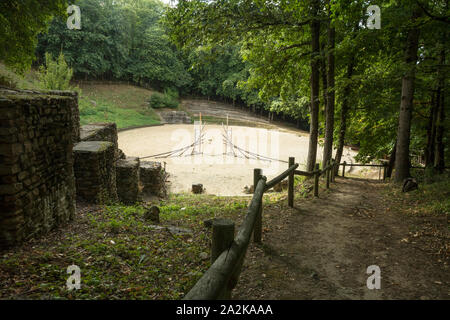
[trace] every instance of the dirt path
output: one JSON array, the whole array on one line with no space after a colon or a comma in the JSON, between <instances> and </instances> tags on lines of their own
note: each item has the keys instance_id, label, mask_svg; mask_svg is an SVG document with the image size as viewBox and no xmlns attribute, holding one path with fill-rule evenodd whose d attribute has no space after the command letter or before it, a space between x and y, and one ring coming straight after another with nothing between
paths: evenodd
<instances>
[{"instance_id":1,"label":"dirt path","mask_svg":"<svg viewBox=\"0 0 450 320\"><path fill-rule=\"evenodd\" d=\"M234 292L234 298L239 299L450 299L450 274L448 268L449 260L443 261L432 255L417 243L407 239L413 225L419 222L413 218L402 215L389 209L389 204L380 192L382 183L337 178L330 192L322 192L319 199L297 199L293 209L270 206L264 208L264 232L262 245L251 244L248 250L240 280ZM367 279L366 268L371 265L378 265L381 270L381 290L368 290L366 284ZM447 228L441 220L440 224Z\"/></svg>"}]
</instances>

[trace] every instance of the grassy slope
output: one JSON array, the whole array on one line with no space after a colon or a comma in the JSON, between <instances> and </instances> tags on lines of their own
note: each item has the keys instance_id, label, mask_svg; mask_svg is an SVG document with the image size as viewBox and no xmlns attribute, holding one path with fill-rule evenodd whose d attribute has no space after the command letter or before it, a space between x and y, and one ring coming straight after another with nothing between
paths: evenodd
<instances>
[{"instance_id":1,"label":"grassy slope","mask_svg":"<svg viewBox=\"0 0 450 320\"><path fill-rule=\"evenodd\" d=\"M148 100L153 91L131 85L113 84L91 84L84 84L80 86L81 92L79 101L80 119L82 125L95 122L115 122L118 128L123 128L135 126L152 125L160 123L159 117L154 110L148 107Z\"/></svg>"},{"instance_id":2,"label":"grassy slope","mask_svg":"<svg viewBox=\"0 0 450 320\"><path fill-rule=\"evenodd\" d=\"M32 70L28 71L24 75L20 75L16 73L11 69L0 62L0 85L12 88L25 89L39 89L39 83L36 72Z\"/></svg>"},{"instance_id":3,"label":"grassy slope","mask_svg":"<svg viewBox=\"0 0 450 320\"><path fill-rule=\"evenodd\" d=\"M19 298L46 299L177 299L183 297L209 266L209 258L202 257L201 252L209 253L210 232L203 227L203 220L217 216L228 217L236 221L241 220L246 211L248 199L207 196L178 195L172 196L161 205L161 225L173 225L193 229L193 236L179 236L164 230L153 230L143 218L144 209L140 205L130 206L111 205L93 210L79 212L75 221L66 226L51 233L43 238L29 241L19 247L0 253L0 299L15 299ZM66 281L69 276L66 272L67 267L74 264L81 268L81 290L71 292L66 289Z\"/></svg>"},{"instance_id":4,"label":"grassy slope","mask_svg":"<svg viewBox=\"0 0 450 320\"><path fill-rule=\"evenodd\" d=\"M153 109L148 107L148 102L149 98L153 92L149 90L131 85L113 84L84 84L74 89L81 89L79 97L80 121L82 125L95 122L116 122L118 128L124 128L136 126L152 125L161 123L159 117ZM36 71L32 70L23 75L19 75L0 62L0 85L21 89L30 89L39 90L41 88Z\"/></svg>"},{"instance_id":5,"label":"grassy slope","mask_svg":"<svg viewBox=\"0 0 450 320\"><path fill-rule=\"evenodd\" d=\"M402 193L400 188L389 184L388 193L396 203L396 206L392 208L399 210L406 214L422 216L446 216L448 220L450 213L450 172L447 170L444 174L438 175L432 175L420 169L412 170L412 176L417 178L419 185L419 189L406 193Z\"/></svg>"},{"instance_id":6,"label":"grassy slope","mask_svg":"<svg viewBox=\"0 0 450 320\"><path fill-rule=\"evenodd\" d=\"M401 241L413 243L426 252L430 254L430 257L438 257L440 263L447 261L450 256L450 174L449 170L440 175L432 175L424 172L424 170L412 170L412 176L417 178L419 185L419 189L405 193L401 192L401 187L390 184L387 187L385 193L386 198L391 202L390 209L391 210L412 219L417 222L410 225L410 231L408 236Z\"/></svg>"},{"instance_id":7,"label":"grassy slope","mask_svg":"<svg viewBox=\"0 0 450 320\"><path fill-rule=\"evenodd\" d=\"M141 205L129 206L113 205L79 210L75 221L40 238L31 240L18 247L0 252L0 299L181 299L210 266L209 256L211 231L203 226L204 220L216 217L226 217L236 222L236 232L246 212L250 197L221 197L210 195L177 194L159 203L161 211L160 217L162 226L176 226L193 230L192 236L179 236L165 230L155 230L150 227L151 223L144 220L144 209ZM81 291L68 291L66 287L67 267L74 264L81 268ZM286 192L280 193L269 193L264 196L264 206L275 205L281 208L286 206ZM305 196L303 190L295 195L301 198Z\"/></svg>"}]
</instances>

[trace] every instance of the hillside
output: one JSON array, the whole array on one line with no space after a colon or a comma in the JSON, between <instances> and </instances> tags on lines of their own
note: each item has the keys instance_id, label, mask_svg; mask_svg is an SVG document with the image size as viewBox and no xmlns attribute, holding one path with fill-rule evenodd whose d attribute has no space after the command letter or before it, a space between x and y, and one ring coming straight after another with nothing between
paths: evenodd
<instances>
[{"instance_id":1,"label":"hillside","mask_svg":"<svg viewBox=\"0 0 450 320\"><path fill-rule=\"evenodd\" d=\"M153 91L132 85L120 84L112 84L84 83L79 85L81 92L79 101L80 117L81 125L94 122L116 122L118 129L129 127L159 124L160 120L156 112L148 106L148 100Z\"/></svg>"}]
</instances>

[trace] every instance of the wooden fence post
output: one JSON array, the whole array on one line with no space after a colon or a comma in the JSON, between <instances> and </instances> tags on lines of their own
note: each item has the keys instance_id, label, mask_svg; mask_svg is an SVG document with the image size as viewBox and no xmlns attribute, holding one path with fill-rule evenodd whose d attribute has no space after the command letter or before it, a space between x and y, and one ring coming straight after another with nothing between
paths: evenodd
<instances>
[{"instance_id":1,"label":"wooden fence post","mask_svg":"<svg viewBox=\"0 0 450 320\"><path fill-rule=\"evenodd\" d=\"M255 243L261 243L262 235L262 211L263 203L262 205L263 200L261 200L260 208L257 214L256 221L255 219L255 224L253 234ZM259 169L255 168L254 171L254 185L253 183L254 188L254 192L256 191L256 187L258 183L262 176L262 169Z\"/></svg>"},{"instance_id":2,"label":"wooden fence post","mask_svg":"<svg viewBox=\"0 0 450 320\"><path fill-rule=\"evenodd\" d=\"M229 249L234 240L234 236L235 224L232 220L220 218L213 221L212 228L212 233L211 256L211 265L218 258L223 251Z\"/></svg>"},{"instance_id":3,"label":"wooden fence post","mask_svg":"<svg viewBox=\"0 0 450 320\"><path fill-rule=\"evenodd\" d=\"M345 173L346 161L345 162L344 160L343 165L342 177L345 177Z\"/></svg>"},{"instance_id":4,"label":"wooden fence post","mask_svg":"<svg viewBox=\"0 0 450 320\"><path fill-rule=\"evenodd\" d=\"M315 164L314 173L314 196L317 197L318 197L319 191L318 193L319 185L319 164L317 163Z\"/></svg>"},{"instance_id":5,"label":"wooden fence post","mask_svg":"<svg viewBox=\"0 0 450 320\"><path fill-rule=\"evenodd\" d=\"M329 189L330 181L330 170L329 166L330 164L330 160L327 160L326 167L327 168L326 173L326 189Z\"/></svg>"},{"instance_id":6,"label":"wooden fence post","mask_svg":"<svg viewBox=\"0 0 450 320\"><path fill-rule=\"evenodd\" d=\"M292 208L293 208L294 204L294 171L293 171L289 174L288 179L288 206ZM295 158L293 157L289 157L288 167L290 167L294 165L295 163Z\"/></svg>"},{"instance_id":7,"label":"wooden fence post","mask_svg":"<svg viewBox=\"0 0 450 320\"><path fill-rule=\"evenodd\" d=\"M387 164L385 161L383 164L383 181L385 181L387 176Z\"/></svg>"}]
</instances>

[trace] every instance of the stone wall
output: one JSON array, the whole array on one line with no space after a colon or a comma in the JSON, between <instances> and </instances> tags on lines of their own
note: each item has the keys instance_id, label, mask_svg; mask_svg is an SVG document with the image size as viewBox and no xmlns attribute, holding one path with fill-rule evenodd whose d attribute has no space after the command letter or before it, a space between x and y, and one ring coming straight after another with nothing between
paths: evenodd
<instances>
[{"instance_id":1,"label":"stone wall","mask_svg":"<svg viewBox=\"0 0 450 320\"><path fill-rule=\"evenodd\" d=\"M127 158L116 161L116 181L117 191L118 197L121 202L125 204L132 204L136 203L139 199L139 166L140 162L138 157L128 157Z\"/></svg>"},{"instance_id":2,"label":"stone wall","mask_svg":"<svg viewBox=\"0 0 450 320\"><path fill-rule=\"evenodd\" d=\"M72 114L77 105L77 98L75 94L62 94L58 91L53 94L46 94L34 91L25 91L0 89L0 248L16 244L30 237L47 232L53 228L72 219L75 214L75 187L72 152L73 142L76 138L76 116Z\"/></svg>"},{"instance_id":3,"label":"stone wall","mask_svg":"<svg viewBox=\"0 0 450 320\"><path fill-rule=\"evenodd\" d=\"M160 197L165 197L167 194L166 182L165 184L167 174L159 162L145 161L141 161L140 166L140 180L142 184L143 188L142 192L147 195L154 195Z\"/></svg>"},{"instance_id":4,"label":"stone wall","mask_svg":"<svg viewBox=\"0 0 450 320\"><path fill-rule=\"evenodd\" d=\"M94 123L90 124L81 126L80 131L80 141L108 141L113 143L116 155L116 159L118 159L118 139L117 128L116 123Z\"/></svg>"},{"instance_id":5,"label":"stone wall","mask_svg":"<svg viewBox=\"0 0 450 320\"><path fill-rule=\"evenodd\" d=\"M117 201L116 178L115 155L115 149L112 142L104 141L82 141L73 147L74 161L74 169L76 184L76 194L78 199L91 203L105 203Z\"/></svg>"},{"instance_id":6,"label":"stone wall","mask_svg":"<svg viewBox=\"0 0 450 320\"><path fill-rule=\"evenodd\" d=\"M80 141L80 120L78 104L78 93L74 91L67 91L51 90L49 91L45 91L46 94L57 95L71 97L73 98L70 103L71 112L72 116L73 123L72 132L72 140L74 144Z\"/></svg>"},{"instance_id":7,"label":"stone wall","mask_svg":"<svg viewBox=\"0 0 450 320\"><path fill-rule=\"evenodd\" d=\"M173 124L181 124L185 123L187 124L191 124L192 122L191 118L188 116L186 112L182 111L163 111L165 112L160 112L159 114L162 120L162 123Z\"/></svg>"}]
</instances>

